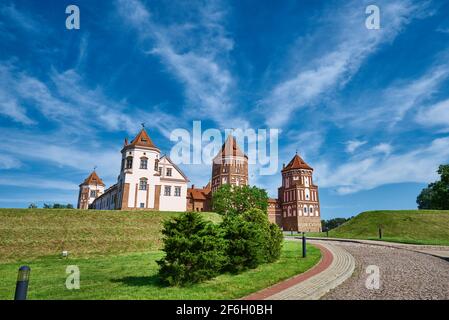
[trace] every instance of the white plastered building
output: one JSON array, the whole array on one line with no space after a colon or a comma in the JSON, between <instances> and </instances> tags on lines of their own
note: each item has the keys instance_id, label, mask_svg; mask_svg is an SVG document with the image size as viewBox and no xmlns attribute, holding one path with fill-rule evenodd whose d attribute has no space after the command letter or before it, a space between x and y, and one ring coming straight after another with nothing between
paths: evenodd
<instances>
[{"instance_id":1,"label":"white plastered building","mask_svg":"<svg viewBox=\"0 0 449 320\"><path fill-rule=\"evenodd\" d=\"M125 143L121 151L122 155L121 168L117 183L106 190L93 201L88 208L102 210L147 210L170 211L186 211L187 184L189 181L180 168L173 163L168 156L161 156L160 150L155 146L144 128L143 128L135 138L129 143L125 138Z\"/></svg>"}]
</instances>

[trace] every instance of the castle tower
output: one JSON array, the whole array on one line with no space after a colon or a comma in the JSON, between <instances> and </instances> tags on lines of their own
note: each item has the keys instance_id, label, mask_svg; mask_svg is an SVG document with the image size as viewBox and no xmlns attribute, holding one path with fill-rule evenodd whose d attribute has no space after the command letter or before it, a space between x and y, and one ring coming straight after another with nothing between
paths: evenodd
<instances>
[{"instance_id":1,"label":"castle tower","mask_svg":"<svg viewBox=\"0 0 449 320\"><path fill-rule=\"evenodd\" d=\"M282 214L282 223L283 229L288 231L292 230L302 232L321 232L320 206L319 203L318 188L313 181L313 170L297 153L290 162L282 169L282 185L278 190L278 200Z\"/></svg>"},{"instance_id":2,"label":"castle tower","mask_svg":"<svg viewBox=\"0 0 449 320\"><path fill-rule=\"evenodd\" d=\"M103 182L97 174L95 170L84 180L84 182L79 185L79 194L77 208L80 209L88 209L90 204L92 204L94 200L100 196L104 193L105 184Z\"/></svg>"},{"instance_id":3,"label":"castle tower","mask_svg":"<svg viewBox=\"0 0 449 320\"><path fill-rule=\"evenodd\" d=\"M130 143L126 140L124 145L121 151L122 155L121 169L117 184L117 199L116 209L178 211L185 211L186 207L187 185L188 179L176 165L170 160L168 156L161 156L159 148L155 146L144 127L142 129Z\"/></svg>"},{"instance_id":4,"label":"castle tower","mask_svg":"<svg viewBox=\"0 0 449 320\"><path fill-rule=\"evenodd\" d=\"M241 150L237 144L235 136L229 135L226 140L221 149L213 160L212 170L211 189L212 192L216 191L221 185L226 184L236 185L236 186L249 184L248 177L248 157Z\"/></svg>"}]
</instances>

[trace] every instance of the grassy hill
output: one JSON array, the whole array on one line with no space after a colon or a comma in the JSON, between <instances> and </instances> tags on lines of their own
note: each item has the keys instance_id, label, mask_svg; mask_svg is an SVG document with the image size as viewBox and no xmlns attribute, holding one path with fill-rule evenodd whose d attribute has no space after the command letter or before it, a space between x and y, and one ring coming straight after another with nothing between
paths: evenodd
<instances>
[{"instance_id":1,"label":"grassy hill","mask_svg":"<svg viewBox=\"0 0 449 320\"><path fill-rule=\"evenodd\" d=\"M382 240L388 241L409 243L422 244L426 244L449 245L449 210L444 211L434 210L387 210L383 211L370 211L361 213L346 223L328 232L330 237L365 239L378 239L378 229L381 225L383 234Z\"/></svg>"},{"instance_id":2,"label":"grassy hill","mask_svg":"<svg viewBox=\"0 0 449 320\"><path fill-rule=\"evenodd\" d=\"M161 245L161 233L162 221L180 213L165 212L117 211L105 211L65 209L0 209L0 262L14 261L52 255L60 255L62 250L68 250L73 257L80 257L95 254L107 255L112 253L135 252L160 249ZM219 214L211 213L203 213L207 219L215 222L220 220Z\"/></svg>"}]
</instances>

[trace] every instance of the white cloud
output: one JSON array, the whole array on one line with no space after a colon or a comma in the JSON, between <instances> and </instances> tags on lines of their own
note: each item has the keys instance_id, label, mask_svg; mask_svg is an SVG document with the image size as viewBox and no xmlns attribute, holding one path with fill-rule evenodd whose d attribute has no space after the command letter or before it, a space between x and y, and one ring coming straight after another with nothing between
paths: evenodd
<instances>
[{"instance_id":1,"label":"white cloud","mask_svg":"<svg viewBox=\"0 0 449 320\"><path fill-rule=\"evenodd\" d=\"M421 147L405 153L392 153L392 147L387 144L381 144L373 148L374 152L370 152L360 159L353 159L339 166L335 166L335 160L331 165L326 162L319 163L316 167L317 182L320 187L333 188L340 194L344 194L353 193L359 191L372 189L385 184L412 182L419 183L428 183L437 177L436 171L439 165L449 161L449 137L434 139L429 146Z\"/></svg>"},{"instance_id":2,"label":"white cloud","mask_svg":"<svg viewBox=\"0 0 449 320\"><path fill-rule=\"evenodd\" d=\"M29 118L26 113L26 109L21 105L15 93L15 86L18 80L11 71L11 66L5 65L0 65L0 113L12 119L17 122L30 125L35 123L35 121Z\"/></svg>"},{"instance_id":3,"label":"white cloud","mask_svg":"<svg viewBox=\"0 0 449 320\"><path fill-rule=\"evenodd\" d=\"M366 144L368 142L366 141L355 140L351 140L346 142L346 150L348 153L352 153L355 151L360 147Z\"/></svg>"},{"instance_id":4,"label":"white cloud","mask_svg":"<svg viewBox=\"0 0 449 320\"><path fill-rule=\"evenodd\" d=\"M217 1L207 2L206 4L189 9L198 13L196 20L191 20L181 23L165 26L154 21L151 14L141 2L136 0L119 0L117 4L121 17L138 31L141 39L151 39L154 43L150 50L144 50L147 54L159 57L169 70L185 87L185 92L188 102L184 111L184 117L190 119L196 119L199 113L213 120L223 127L247 127L247 121L236 116L237 110L233 102L232 93L235 88L235 82L227 65L227 57L233 46L233 42L222 25L226 13Z\"/></svg>"},{"instance_id":5,"label":"white cloud","mask_svg":"<svg viewBox=\"0 0 449 320\"><path fill-rule=\"evenodd\" d=\"M266 122L276 126L281 126L289 121L292 113L299 109L311 106L347 83L367 58L384 44L392 41L412 19L422 16L425 4L418 5L406 0L386 1L377 4L381 8L383 27L378 30L367 30L364 25L364 7L357 1L350 2L338 11L334 10L321 20L332 26L331 31L327 26L319 30L310 38L318 44L325 40L330 50L304 61L295 61L290 69L297 70L295 74L277 83L268 95L261 103L263 111L268 113ZM334 45L328 37L329 32L333 32L333 38L338 41ZM275 108L278 112L266 112ZM301 51L301 45L297 49Z\"/></svg>"},{"instance_id":6,"label":"white cloud","mask_svg":"<svg viewBox=\"0 0 449 320\"><path fill-rule=\"evenodd\" d=\"M60 180L54 180L46 178L39 178L27 176L15 176L10 178L6 177L0 177L0 185L7 186L11 186L25 188L44 189L67 190L77 190L79 186L75 183L71 183L66 181Z\"/></svg>"},{"instance_id":7,"label":"white cloud","mask_svg":"<svg viewBox=\"0 0 449 320\"><path fill-rule=\"evenodd\" d=\"M0 169L11 169L20 168L22 165L22 163L17 159L9 155L1 154L0 155Z\"/></svg>"},{"instance_id":8,"label":"white cloud","mask_svg":"<svg viewBox=\"0 0 449 320\"><path fill-rule=\"evenodd\" d=\"M387 143L380 143L372 148L372 153L376 154L377 153L382 154L386 154L387 155L391 153L393 149L391 145Z\"/></svg>"},{"instance_id":9,"label":"white cloud","mask_svg":"<svg viewBox=\"0 0 449 320\"><path fill-rule=\"evenodd\" d=\"M430 106L421 108L416 117L416 121L420 124L424 126L430 127L435 126L440 126L449 129L449 99L445 100L437 103Z\"/></svg>"},{"instance_id":10,"label":"white cloud","mask_svg":"<svg viewBox=\"0 0 449 320\"><path fill-rule=\"evenodd\" d=\"M16 25L28 32L36 32L40 30L41 25L32 18L32 17L25 13L21 10L16 9L15 4L9 4L0 8L0 14L5 17Z\"/></svg>"},{"instance_id":11,"label":"white cloud","mask_svg":"<svg viewBox=\"0 0 449 320\"><path fill-rule=\"evenodd\" d=\"M67 136L63 131L51 135L37 134L33 134L11 130L3 134L3 138L9 143L0 145L0 153L7 153L24 161L42 161L47 162L52 165L56 165L62 168L73 168L86 173L95 166L98 166L98 170L103 179L105 177L115 179L119 169L121 155L119 151L120 145L115 148L111 148L109 144L103 144L97 147L93 141L81 139L85 143L76 143L79 141L68 139L60 139Z\"/></svg>"},{"instance_id":12,"label":"white cloud","mask_svg":"<svg viewBox=\"0 0 449 320\"><path fill-rule=\"evenodd\" d=\"M360 107L355 106L350 110L354 111L339 117L346 122L344 123L365 128L378 128L379 124L387 123L391 128L395 128L395 124L404 119L405 115L410 111L415 109L434 96L438 91L440 87L449 77L449 64L445 63L431 68L418 78L408 81L404 81L394 84L380 92L373 92L368 96L357 102Z\"/></svg>"}]
</instances>

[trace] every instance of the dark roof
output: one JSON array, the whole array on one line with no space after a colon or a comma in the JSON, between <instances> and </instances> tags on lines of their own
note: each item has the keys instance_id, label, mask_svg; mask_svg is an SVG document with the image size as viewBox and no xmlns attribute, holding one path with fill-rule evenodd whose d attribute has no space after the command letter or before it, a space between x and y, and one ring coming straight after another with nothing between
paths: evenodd
<instances>
[{"instance_id":1,"label":"dark roof","mask_svg":"<svg viewBox=\"0 0 449 320\"><path fill-rule=\"evenodd\" d=\"M285 171L295 169L300 169L313 170L313 168L308 165L297 153L293 158L288 164L282 171Z\"/></svg>"}]
</instances>

